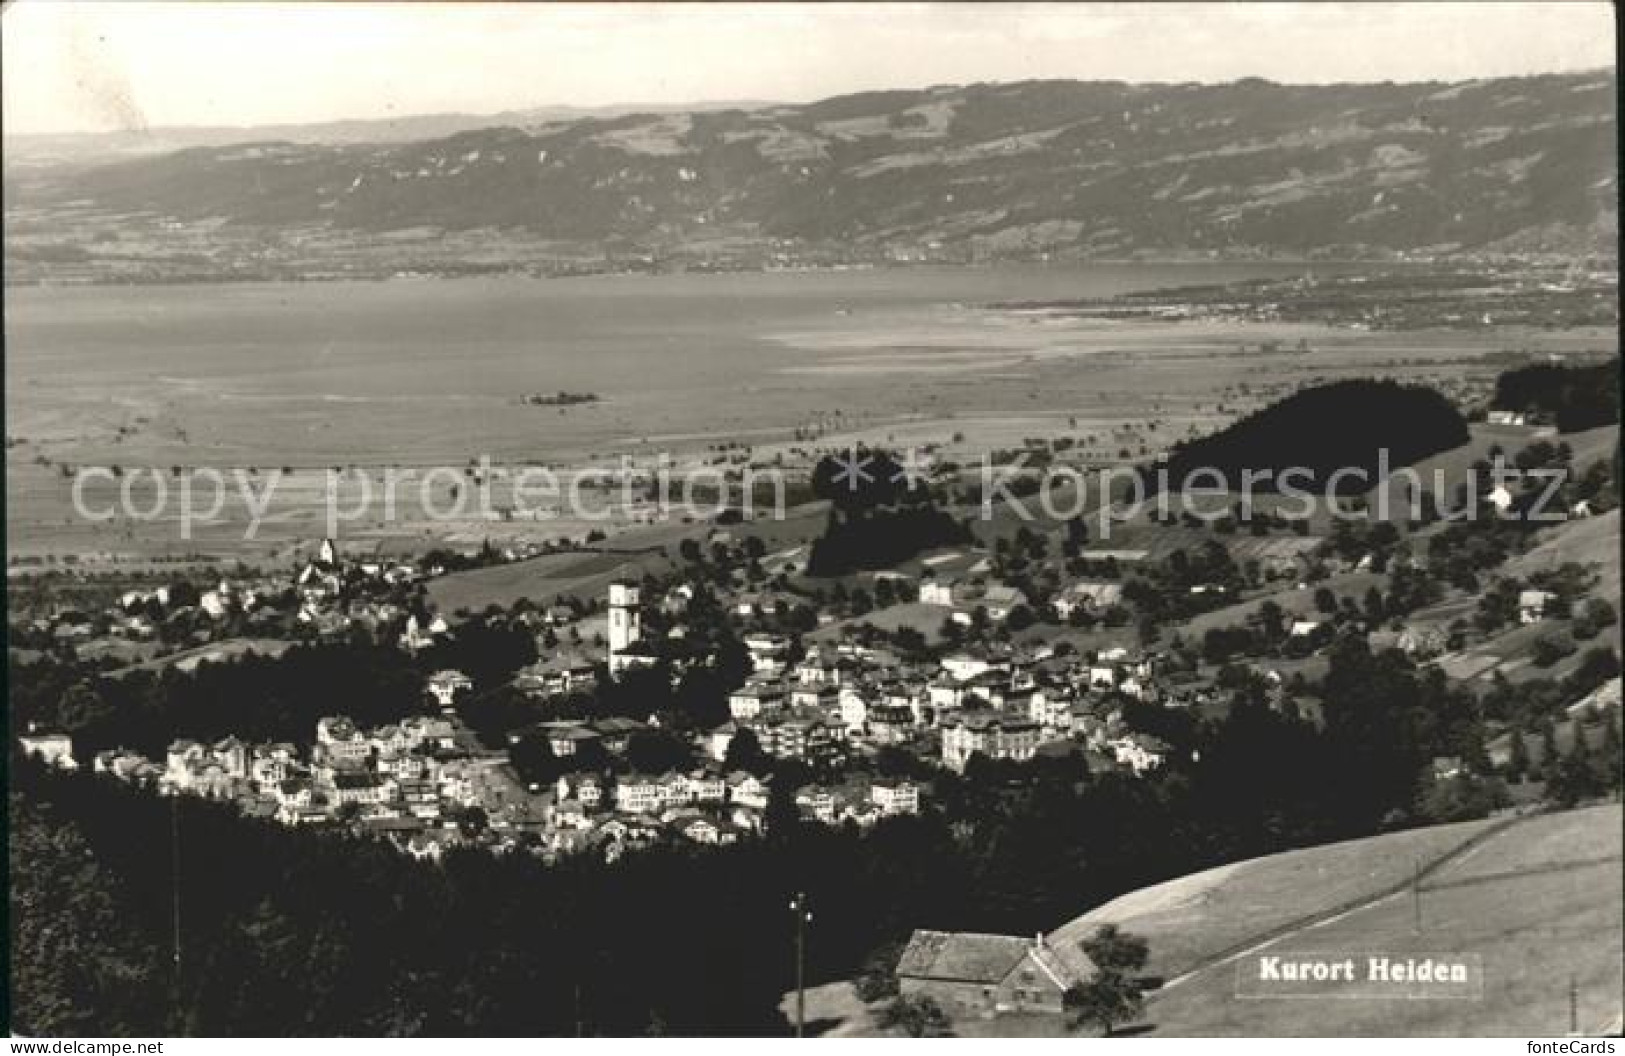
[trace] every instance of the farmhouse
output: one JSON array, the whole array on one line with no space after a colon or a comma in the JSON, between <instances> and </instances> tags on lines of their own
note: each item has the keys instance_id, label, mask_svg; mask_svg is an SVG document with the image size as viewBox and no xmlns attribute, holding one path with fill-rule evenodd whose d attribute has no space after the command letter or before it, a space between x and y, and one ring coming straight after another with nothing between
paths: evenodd
<instances>
[{"instance_id":1,"label":"farmhouse","mask_svg":"<svg viewBox=\"0 0 1625 1056\"><path fill-rule=\"evenodd\" d=\"M955 681L964 682L991 669L996 666L993 661L985 657L963 652L957 652L944 657L940 662L942 667Z\"/></svg>"},{"instance_id":2,"label":"farmhouse","mask_svg":"<svg viewBox=\"0 0 1625 1056\"><path fill-rule=\"evenodd\" d=\"M901 955L895 972L902 995L932 997L948 1014L973 1014L989 1017L1003 1012L1022 1011L1061 1012L1066 991L1084 982L1094 969L1081 950L1064 960L1041 934L1031 939L1013 936L916 930Z\"/></svg>"},{"instance_id":3,"label":"farmhouse","mask_svg":"<svg viewBox=\"0 0 1625 1056\"><path fill-rule=\"evenodd\" d=\"M995 584L987 589L981 599L981 603L985 608L989 619L997 623L1005 622L1017 607L1024 607L1028 605L1028 599L1022 591L1015 587L1003 584Z\"/></svg>"},{"instance_id":4,"label":"farmhouse","mask_svg":"<svg viewBox=\"0 0 1625 1056\"><path fill-rule=\"evenodd\" d=\"M1546 617L1548 608L1556 599L1556 595L1548 591L1532 589L1520 591L1518 603L1520 622L1524 624L1532 624L1538 622Z\"/></svg>"},{"instance_id":5,"label":"farmhouse","mask_svg":"<svg viewBox=\"0 0 1625 1056\"><path fill-rule=\"evenodd\" d=\"M929 575L920 582L918 597L921 603L949 607L966 603L974 593L969 584L951 579L939 579Z\"/></svg>"},{"instance_id":6,"label":"farmhouse","mask_svg":"<svg viewBox=\"0 0 1625 1056\"><path fill-rule=\"evenodd\" d=\"M1079 581L1068 586L1054 599L1053 606L1058 616L1064 620L1069 620L1075 611L1097 612L1118 604L1122 596L1123 584L1113 581Z\"/></svg>"}]
</instances>

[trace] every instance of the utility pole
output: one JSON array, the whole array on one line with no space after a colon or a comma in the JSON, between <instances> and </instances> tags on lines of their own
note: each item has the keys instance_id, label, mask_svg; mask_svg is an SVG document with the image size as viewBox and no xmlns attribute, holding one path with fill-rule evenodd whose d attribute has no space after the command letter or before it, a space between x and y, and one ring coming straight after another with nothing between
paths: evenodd
<instances>
[{"instance_id":1,"label":"utility pole","mask_svg":"<svg viewBox=\"0 0 1625 1056\"><path fill-rule=\"evenodd\" d=\"M1421 870L1420 859L1415 859L1413 866L1412 900L1413 906L1413 931L1420 935L1422 928L1420 888L1421 878Z\"/></svg>"},{"instance_id":2,"label":"utility pole","mask_svg":"<svg viewBox=\"0 0 1625 1056\"><path fill-rule=\"evenodd\" d=\"M796 990L795 1037L801 1039L804 1035L805 1011L805 984L804 971L805 927L813 920L807 897L804 892L797 892L788 904L795 918L795 968Z\"/></svg>"},{"instance_id":3,"label":"utility pole","mask_svg":"<svg viewBox=\"0 0 1625 1056\"><path fill-rule=\"evenodd\" d=\"M1569 1006L1569 1036L1575 1036L1579 1035L1578 1006L1578 994L1576 977L1570 973L1568 990Z\"/></svg>"},{"instance_id":4,"label":"utility pole","mask_svg":"<svg viewBox=\"0 0 1625 1056\"><path fill-rule=\"evenodd\" d=\"M182 957L181 878L180 866L181 858L179 816L179 793L172 793L171 798L172 876L172 958L177 985L181 979Z\"/></svg>"}]
</instances>

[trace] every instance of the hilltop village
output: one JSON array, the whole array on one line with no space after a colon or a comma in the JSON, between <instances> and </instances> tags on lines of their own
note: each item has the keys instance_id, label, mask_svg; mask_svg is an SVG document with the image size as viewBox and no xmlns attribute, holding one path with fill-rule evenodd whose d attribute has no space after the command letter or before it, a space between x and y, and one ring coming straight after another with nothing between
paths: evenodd
<instances>
[{"instance_id":1,"label":"hilltop village","mask_svg":"<svg viewBox=\"0 0 1625 1056\"><path fill-rule=\"evenodd\" d=\"M1562 472L1549 538L1575 541L1617 525L1617 490L1606 460L1585 461L1550 426L1494 410L1480 426L1516 452L1517 475L1491 481L1484 460L1464 468L1485 486L1461 491L1474 505L1406 526L1350 519L1319 526L1269 513L1250 523L1155 520L1092 544L1080 520L1043 535L1023 523L989 547L918 508L879 529L926 545L879 568L849 568L854 498L835 494L850 523L832 520L823 538L771 552L749 523L701 528L663 571L609 577L597 597L577 593L443 615L426 602L425 584L463 569L522 567L528 552L433 553L420 560L347 559L330 539L289 574L226 579L202 591L183 582L121 592L97 612L62 608L11 627L12 642L50 659L112 639L165 639L169 655L80 680L60 699L21 708L25 751L164 792L233 801L248 815L373 834L420 858L463 844L555 857L584 852L609 856L671 840L721 846L763 834L778 818L859 827L929 809L941 776L1050 759L1132 778L1197 763L1201 729L1252 705L1313 727L1325 726L1323 688L1338 648L1392 651L1478 696L1481 717L1437 739L1424 781L1486 807L1505 800L1501 780L1550 772L1558 756L1617 741L1617 617L1606 595L1618 572L1571 547L1540 563L1518 557L1540 539L1517 518L1542 491L1540 469ZM123 692L163 698L177 673L231 688L310 651L366 650L368 677L392 688L361 717L346 705L280 720L265 740L216 713L154 751L107 740L127 730L149 745L159 733L108 716ZM833 574L827 591L802 572Z\"/></svg>"}]
</instances>

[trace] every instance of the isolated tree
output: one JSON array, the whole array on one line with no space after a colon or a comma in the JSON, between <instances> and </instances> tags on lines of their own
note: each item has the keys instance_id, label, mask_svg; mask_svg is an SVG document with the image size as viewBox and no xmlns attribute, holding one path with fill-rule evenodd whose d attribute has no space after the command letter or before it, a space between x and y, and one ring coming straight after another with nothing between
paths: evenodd
<instances>
[{"instance_id":1,"label":"isolated tree","mask_svg":"<svg viewBox=\"0 0 1625 1056\"><path fill-rule=\"evenodd\" d=\"M1254 615L1254 620L1267 641L1273 641L1281 637L1285 628L1285 614L1279 604L1272 600L1265 600Z\"/></svg>"},{"instance_id":2,"label":"isolated tree","mask_svg":"<svg viewBox=\"0 0 1625 1056\"><path fill-rule=\"evenodd\" d=\"M1452 777L1429 781L1418 799L1418 813L1433 823L1449 823L1483 818L1508 803L1505 785L1498 778L1481 778L1467 773Z\"/></svg>"},{"instance_id":3,"label":"isolated tree","mask_svg":"<svg viewBox=\"0 0 1625 1056\"><path fill-rule=\"evenodd\" d=\"M900 996L895 971L901 952L901 942L891 942L874 951L865 961L854 983L854 988L860 999L869 1003Z\"/></svg>"},{"instance_id":4,"label":"isolated tree","mask_svg":"<svg viewBox=\"0 0 1625 1056\"><path fill-rule=\"evenodd\" d=\"M1579 616L1573 621L1573 629L1576 636L1589 639L1614 624L1617 618L1616 611L1610 602L1602 598L1591 598L1586 601Z\"/></svg>"},{"instance_id":5,"label":"isolated tree","mask_svg":"<svg viewBox=\"0 0 1625 1056\"><path fill-rule=\"evenodd\" d=\"M1582 800L1598 795L1603 789L1596 772L1582 756L1576 753L1558 761L1547 780L1546 794L1548 799L1562 807L1567 808L1575 806Z\"/></svg>"},{"instance_id":6,"label":"isolated tree","mask_svg":"<svg viewBox=\"0 0 1625 1056\"><path fill-rule=\"evenodd\" d=\"M1364 599L1364 605L1367 618L1373 625L1381 622L1385 615L1385 605L1382 592L1374 586L1368 589Z\"/></svg>"},{"instance_id":7,"label":"isolated tree","mask_svg":"<svg viewBox=\"0 0 1625 1056\"><path fill-rule=\"evenodd\" d=\"M1585 724L1583 718L1577 715L1570 723L1571 737L1570 755L1583 761L1589 759L1590 749L1585 732Z\"/></svg>"},{"instance_id":8,"label":"isolated tree","mask_svg":"<svg viewBox=\"0 0 1625 1056\"><path fill-rule=\"evenodd\" d=\"M1509 744L1509 759L1506 769L1509 777L1516 781L1523 781L1527 774L1529 766L1529 758L1527 745L1522 731L1515 729L1510 733Z\"/></svg>"},{"instance_id":9,"label":"isolated tree","mask_svg":"<svg viewBox=\"0 0 1625 1056\"><path fill-rule=\"evenodd\" d=\"M1551 719L1548 717L1542 720L1540 732L1542 745L1541 766L1544 778L1549 780L1556 770L1559 757L1556 741L1555 727Z\"/></svg>"},{"instance_id":10,"label":"isolated tree","mask_svg":"<svg viewBox=\"0 0 1625 1056\"><path fill-rule=\"evenodd\" d=\"M71 686L64 692L58 705L57 712L60 723L67 732L74 733L96 726L111 716L112 708L89 683L81 682Z\"/></svg>"},{"instance_id":11,"label":"isolated tree","mask_svg":"<svg viewBox=\"0 0 1625 1056\"><path fill-rule=\"evenodd\" d=\"M1109 1037L1118 1025L1138 1018L1143 1008L1143 989L1140 976L1148 957L1148 946L1144 939L1122 931L1114 924L1104 924L1080 944L1097 970L1087 982L1068 991L1064 999L1074 1027L1095 1027Z\"/></svg>"}]
</instances>

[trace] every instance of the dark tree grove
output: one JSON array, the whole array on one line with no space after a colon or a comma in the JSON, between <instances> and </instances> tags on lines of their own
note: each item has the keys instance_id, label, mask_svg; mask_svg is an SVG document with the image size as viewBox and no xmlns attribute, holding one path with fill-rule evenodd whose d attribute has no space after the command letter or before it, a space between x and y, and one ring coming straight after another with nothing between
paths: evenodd
<instances>
[{"instance_id":1,"label":"dark tree grove","mask_svg":"<svg viewBox=\"0 0 1625 1056\"><path fill-rule=\"evenodd\" d=\"M1254 482L1259 491L1275 490L1285 469L1304 470L1283 483L1322 496L1329 487L1343 495L1368 491L1379 479L1379 451L1387 450L1387 467L1394 470L1468 441L1465 419L1445 397L1433 389L1385 380L1354 379L1303 389L1209 436L1176 446L1168 461L1169 480L1175 489L1188 479L1195 486L1213 488L1216 482L1206 473L1193 477L1199 471L1216 470L1233 490L1240 490L1244 470L1272 471L1271 478ZM1341 469L1360 469L1365 475L1331 479Z\"/></svg>"},{"instance_id":2,"label":"dark tree grove","mask_svg":"<svg viewBox=\"0 0 1625 1056\"><path fill-rule=\"evenodd\" d=\"M812 544L806 571L813 576L841 576L855 571L891 568L928 549L967 542L970 532L937 503L930 490L912 476L887 452L856 450L843 457L824 457L812 471L813 494L832 504L824 534Z\"/></svg>"},{"instance_id":3,"label":"dark tree grove","mask_svg":"<svg viewBox=\"0 0 1625 1056\"><path fill-rule=\"evenodd\" d=\"M1619 422L1620 363L1617 356L1595 364L1571 365L1540 363L1504 372L1497 379L1493 404L1498 409L1549 416L1560 432L1573 432Z\"/></svg>"},{"instance_id":4,"label":"dark tree grove","mask_svg":"<svg viewBox=\"0 0 1625 1056\"><path fill-rule=\"evenodd\" d=\"M15 733L31 722L72 732L77 752L86 759L102 749L128 748L159 760L175 736L212 741L232 734L249 742L278 741L309 742L319 717L345 714L367 728L432 710L425 696L423 678L428 668L404 663L399 651L389 646L342 643L298 646L275 658L251 654L225 662L200 664L190 673L170 666L160 672L137 670L118 678L101 678L81 683L84 671L46 659L11 671L10 718Z\"/></svg>"}]
</instances>

